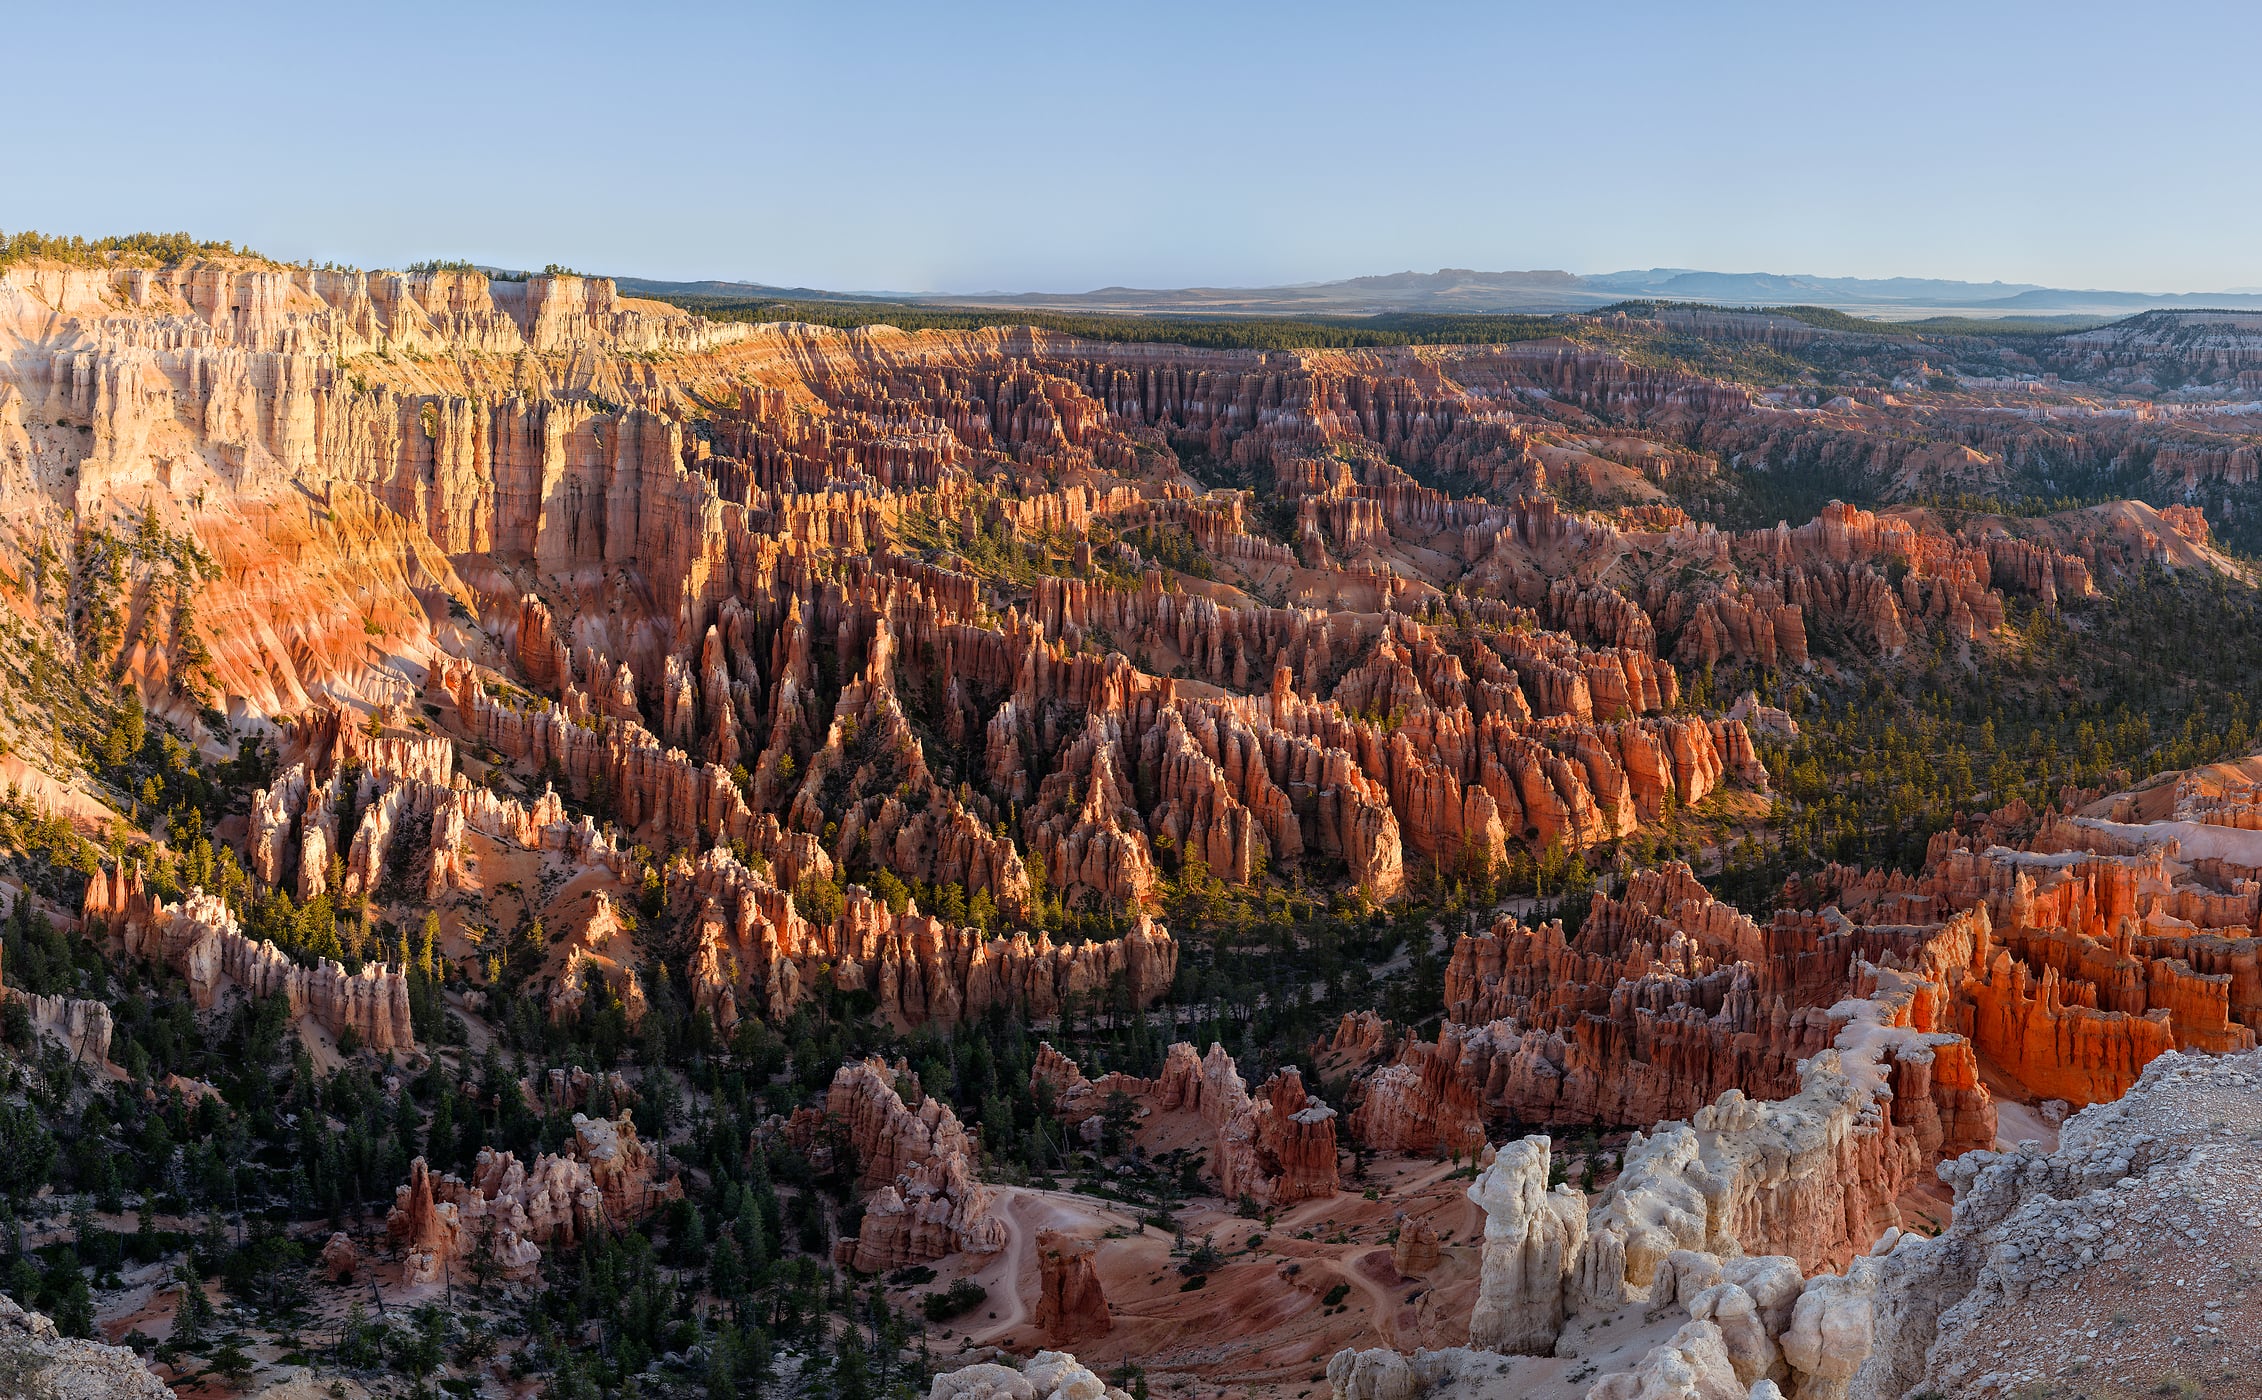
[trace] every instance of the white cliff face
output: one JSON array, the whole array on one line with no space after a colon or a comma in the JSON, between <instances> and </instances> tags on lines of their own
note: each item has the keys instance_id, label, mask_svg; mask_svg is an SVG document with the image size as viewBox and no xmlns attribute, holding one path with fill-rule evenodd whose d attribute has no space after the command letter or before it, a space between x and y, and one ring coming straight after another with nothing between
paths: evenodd
<instances>
[{"instance_id":1,"label":"white cliff face","mask_svg":"<svg viewBox=\"0 0 2262 1400\"><path fill-rule=\"evenodd\" d=\"M1567 1319L1605 1315L1630 1303L1685 1303L1719 1277L1697 1281L1682 1276L1675 1262L1685 1255L1730 1258L1752 1252L1783 1258L1795 1274L1814 1267L1894 1218L1890 1198L1914 1169L1909 1147L1884 1127L1881 1084L1868 1057L1829 1049L1807 1063L1800 1094L1780 1102L1756 1102L1733 1090L1686 1123L1667 1123L1630 1139L1618 1178L1589 1209L1585 1197L1565 1187L1547 1193L1549 1139L1537 1135L1506 1146L1468 1194L1488 1212L1483 1284L1472 1319L1471 1344L1501 1352L1543 1354L1553 1347ZM1774 1332L1789 1324L1787 1316L1773 1319Z\"/></svg>"},{"instance_id":2,"label":"white cliff face","mask_svg":"<svg viewBox=\"0 0 2262 1400\"><path fill-rule=\"evenodd\" d=\"M1471 1346L1507 1353L1548 1354L1563 1326L1565 1286L1586 1234L1586 1206L1583 1194L1566 1184L1549 1191L1550 1141L1540 1134L1504 1145L1468 1190L1468 1197L1486 1212L1480 1290L1470 1322Z\"/></svg>"},{"instance_id":3,"label":"white cliff face","mask_svg":"<svg viewBox=\"0 0 2262 1400\"><path fill-rule=\"evenodd\" d=\"M1935 1238L1891 1228L1845 1270L1808 1276L1792 1256L1743 1254L1718 1205L1753 1197L1727 1188L1739 1174L1794 1181L1803 1114L1768 1119L1736 1104L1698 1130L1675 1124L1634 1144L1621 1179L1585 1219L1571 1267L1555 1274L1556 1248L1571 1237L1544 1189L1550 1145L1541 1137L1507 1145L1469 1192L1489 1216L1480 1296L1472 1317L1472 1348L1402 1355L1380 1350L1339 1353L1328 1369L1334 1400L1461 1400L1498 1392L1605 1400L1891 1400L1926 1391L1952 1396L2008 1393L2032 1384L2079 1375L2137 1393L2217 1358L2262 1317L2245 1281L2262 1272L2262 1051L2216 1058L2170 1054L2153 1061L2130 1094L2067 1119L2058 1151L1972 1152L1939 1167L1957 1195L1951 1225ZM1581 1392L1559 1368L1583 1356L1606 1368ZM1733 1141L1704 1141L1711 1129L1739 1130ZM1628 1349L1626 1331L1656 1327Z\"/></svg>"},{"instance_id":4,"label":"white cliff face","mask_svg":"<svg viewBox=\"0 0 2262 1400\"><path fill-rule=\"evenodd\" d=\"M2237 1342L2262 1322L2262 1302L2244 1281L2262 1271L2262 1219L2253 1205L2262 1187L2262 1051L2218 1057L2172 1053L2154 1059L2127 1095L2066 1119L2056 1151L2045 1154L2031 1141L2008 1153L1971 1153L1940 1168L1957 1193L1951 1225L1936 1238L1899 1235L1840 1275L1812 1279L1784 1349L1802 1351L1811 1337L1832 1359L1835 1387L1810 1392L1819 1400L1892 1400L1927 1388L1948 1395L2018 1392L2063 1378L2069 1387L2145 1393L2165 1377L2233 1363Z\"/></svg>"},{"instance_id":5,"label":"white cliff face","mask_svg":"<svg viewBox=\"0 0 2262 1400\"><path fill-rule=\"evenodd\" d=\"M1704 1250L1707 1246L1709 1218L1698 1137L1686 1124L1667 1124L1651 1135L1634 1134L1624 1152L1620 1176L1589 1216L1586 1244L1577 1261L1571 1287L1573 1312L1598 1313L1647 1297L1657 1268L1676 1250Z\"/></svg>"},{"instance_id":6,"label":"white cliff face","mask_svg":"<svg viewBox=\"0 0 2262 1400\"><path fill-rule=\"evenodd\" d=\"M1487 1213L1481 1279L1471 1317L1469 1350L1417 1354L1343 1353L1329 1374L1339 1400L1404 1400L1480 1382L1486 1354L1563 1359L1606 1354L1614 1367L1586 1392L1594 1400L1735 1400L1777 1392L1802 1400L1846 1400L1853 1378L1874 1347L1873 1282L1862 1272L1807 1280L1802 1260L1825 1257L1868 1220L1872 1198L1902 1178L1893 1136L1882 1130L1883 1083L1867 1046L1819 1054L1804 1068L1802 1093L1779 1103L1758 1103L1732 1091L1685 1123L1668 1123L1630 1140L1617 1181L1593 1203L1567 1185L1548 1190L1551 1142L1539 1134L1501 1146L1467 1194ZM1686 1321L1628 1351L1625 1324L1669 1326L1677 1311ZM1565 1376L1530 1379L1554 1392ZM1883 1245L1891 1249L1902 1236L1890 1229ZM1746 1255L1753 1246L1787 1252Z\"/></svg>"},{"instance_id":7,"label":"white cliff face","mask_svg":"<svg viewBox=\"0 0 2262 1400\"><path fill-rule=\"evenodd\" d=\"M0 988L0 999L21 994L36 1030L65 1048L71 1059L110 1073L119 1073L110 1066L108 1057L114 1026L111 1008L102 1001L54 996L25 995Z\"/></svg>"},{"instance_id":8,"label":"white cliff face","mask_svg":"<svg viewBox=\"0 0 2262 1400\"><path fill-rule=\"evenodd\" d=\"M937 1375L931 1383L928 1400L1130 1400L1124 1391L1109 1387L1070 1353L1040 1351L1018 1370L995 1363L978 1364Z\"/></svg>"},{"instance_id":9,"label":"white cliff face","mask_svg":"<svg viewBox=\"0 0 2262 1400\"><path fill-rule=\"evenodd\" d=\"M1587 1392L1588 1400L1747 1400L1753 1393L1740 1381L1719 1329L1708 1321L1690 1321L1661 1346L1651 1351L1633 1371L1615 1373L1600 1380Z\"/></svg>"}]
</instances>

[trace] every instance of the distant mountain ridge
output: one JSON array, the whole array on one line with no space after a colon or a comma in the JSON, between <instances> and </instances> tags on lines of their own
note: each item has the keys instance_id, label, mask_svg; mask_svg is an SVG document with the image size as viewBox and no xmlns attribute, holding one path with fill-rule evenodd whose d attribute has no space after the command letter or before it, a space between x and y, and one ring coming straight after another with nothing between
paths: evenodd
<instances>
[{"instance_id":1,"label":"distant mountain ridge","mask_svg":"<svg viewBox=\"0 0 2262 1400\"><path fill-rule=\"evenodd\" d=\"M1726 273L1685 269L1654 269L1603 274L1581 279L1588 289L1677 299L1734 300L1803 300L1819 304L1836 301L1870 304L1933 304L1946 299L1969 305L2043 289L2037 284L1965 281L1900 277L1877 279L1758 272Z\"/></svg>"},{"instance_id":2,"label":"distant mountain ridge","mask_svg":"<svg viewBox=\"0 0 2262 1400\"><path fill-rule=\"evenodd\" d=\"M1306 315L1547 313L1591 310L1626 300L1669 300L1734 305L1811 305L1887 319L1945 314L2028 315L2039 313L2123 315L2142 310L2177 308L2262 309L2262 295L2251 291L2159 294L2053 288L2037 284L1901 277L1869 278L1665 268L1582 275L1559 270L1492 271L1446 268L1428 273L1409 271L1284 286L1151 289L1113 286L1075 293L846 293L719 280L672 282L626 277L615 279L626 295L764 300L893 301L943 307L1017 308L1090 313L1206 315Z\"/></svg>"}]
</instances>

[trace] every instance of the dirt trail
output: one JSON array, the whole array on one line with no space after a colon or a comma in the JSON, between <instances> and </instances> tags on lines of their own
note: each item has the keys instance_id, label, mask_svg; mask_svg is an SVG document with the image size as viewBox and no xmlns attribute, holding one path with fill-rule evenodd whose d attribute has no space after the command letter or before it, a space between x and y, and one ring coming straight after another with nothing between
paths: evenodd
<instances>
[{"instance_id":1,"label":"dirt trail","mask_svg":"<svg viewBox=\"0 0 2262 1400\"><path fill-rule=\"evenodd\" d=\"M1373 1326L1383 1339L1383 1344L1393 1349L1408 1349L1399 1336L1398 1315L1406 1287L1420 1288L1421 1284L1402 1279L1396 1289L1385 1287L1358 1264L1370 1251L1362 1251L1334 1262L1334 1270L1341 1278L1366 1295L1373 1308Z\"/></svg>"},{"instance_id":2,"label":"dirt trail","mask_svg":"<svg viewBox=\"0 0 2262 1400\"><path fill-rule=\"evenodd\" d=\"M985 1318L980 1328L968 1327L967 1336L977 1345L993 1345L1004 1341L1031 1319L1031 1300L1042 1286L1035 1255L1037 1235L1044 1229L1095 1235L1111 1228L1135 1228L1134 1220L1091 1201L1064 1193L1039 1191L1021 1187L1005 1187L991 1213L1005 1224L1007 1244L990 1262L968 1276L988 1289L998 1317L993 1321Z\"/></svg>"},{"instance_id":3,"label":"dirt trail","mask_svg":"<svg viewBox=\"0 0 2262 1400\"><path fill-rule=\"evenodd\" d=\"M1020 1327L1029 1315L1019 1284L1020 1277L1032 1261L1033 1232L1022 1225L1014 1206L1017 1202L1009 1199L995 1213L1005 1223L1008 1244L1000 1254L1002 1265L993 1265L981 1271L985 1277L999 1269L997 1282L984 1281L994 1299L1001 1290L1006 1294L1005 1305L1000 1311L999 1320L978 1331L969 1330L969 1336L978 1344L986 1345Z\"/></svg>"}]
</instances>

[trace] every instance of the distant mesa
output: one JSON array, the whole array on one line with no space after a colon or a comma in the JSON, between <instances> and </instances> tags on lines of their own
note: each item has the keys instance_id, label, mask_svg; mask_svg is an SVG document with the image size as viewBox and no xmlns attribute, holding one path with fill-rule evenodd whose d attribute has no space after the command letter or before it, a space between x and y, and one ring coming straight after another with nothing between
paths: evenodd
<instances>
[{"instance_id":1,"label":"distant mesa","mask_svg":"<svg viewBox=\"0 0 2262 1400\"><path fill-rule=\"evenodd\" d=\"M2080 315L2107 318L2153 309L2262 309L2262 289L2243 287L2216 292L2154 293L2056 288L2036 284L1905 277L1869 278L1663 268L1582 275L1558 270L1493 271L1447 268L1428 273L1410 271L1297 284L1239 287L1138 288L1116 285L1079 292L892 293L836 291L717 280L671 281L625 277L617 280L622 293L640 297L794 301L891 302L942 308L1011 308L1089 313L1208 315L1546 314L1595 310L1634 299L1736 306L1813 306L1890 320L1937 316L2009 317Z\"/></svg>"}]
</instances>

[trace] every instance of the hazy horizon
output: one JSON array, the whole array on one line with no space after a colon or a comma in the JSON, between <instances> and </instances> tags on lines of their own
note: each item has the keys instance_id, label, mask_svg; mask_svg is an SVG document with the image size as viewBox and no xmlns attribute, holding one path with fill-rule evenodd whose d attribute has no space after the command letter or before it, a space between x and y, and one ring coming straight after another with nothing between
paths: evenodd
<instances>
[{"instance_id":1,"label":"hazy horizon","mask_svg":"<svg viewBox=\"0 0 2262 1400\"><path fill-rule=\"evenodd\" d=\"M1889 17L1756 4L1730 15L1638 4L1601 20L1534 6L1297 7L1162 6L1131 17L1007 3L969 12L886 5L814 13L690 4L646 8L631 27L590 6L450 8L421 4L368 13L241 5L142 13L135 43L85 50L80 17L52 8L19 14L17 90L32 167L0 201L0 226L88 234L181 227L281 256L389 267L432 256L532 267L555 261L621 276L944 294L1293 285L1416 270L1752 269L1829 277L1915 277L2121 291L2210 292L2262 283L2262 258L2244 232L2262 217L2262 189L2236 136L2257 129L2262 93L2237 81L2177 81L2174 104L2137 98L2161 63L2252 48L2262 15L2222 5L2140 13L2088 6L1904 7Z\"/></svg>"},{"instance_id":2,"label":"hazy horizon","mask_svg":"<svg viewBox=\"0 0 2262 1400\"><path fill-rule=\"evenodd\" d=\"M2051 285L2001 277L1957 278L1905 273L1845 274L1805 269L1652 266L1599 269L1524 267L1456 267L1368 269L1330 276L1268 281L1224 282L1189 282L1171 286L1115 281L1080 286L925 288L903 287L824 287L752 277L656 277L626 269L575 269L603 275L670 283L727 282L783 288L797 286L855 296L977 297L982 296L1078 295L1111 290L1166 291L1202 288L1235 291L1328 286L1357 280L1410 276L1433 276L1458 270L1482 276L1560 274L1583 279L1604 279L1646 273L1696 273L1735 277L1769 277L1824 280L1959 282L1975 287L2045 287ZM2137 288L2096 286L2052 288L2056 290L2106 292L2142 292L2153 295L2204 294L2262 294L2262 286ZM539 268L482 260L481 265L515 273Z\"/></svg>"}]
</instances>

